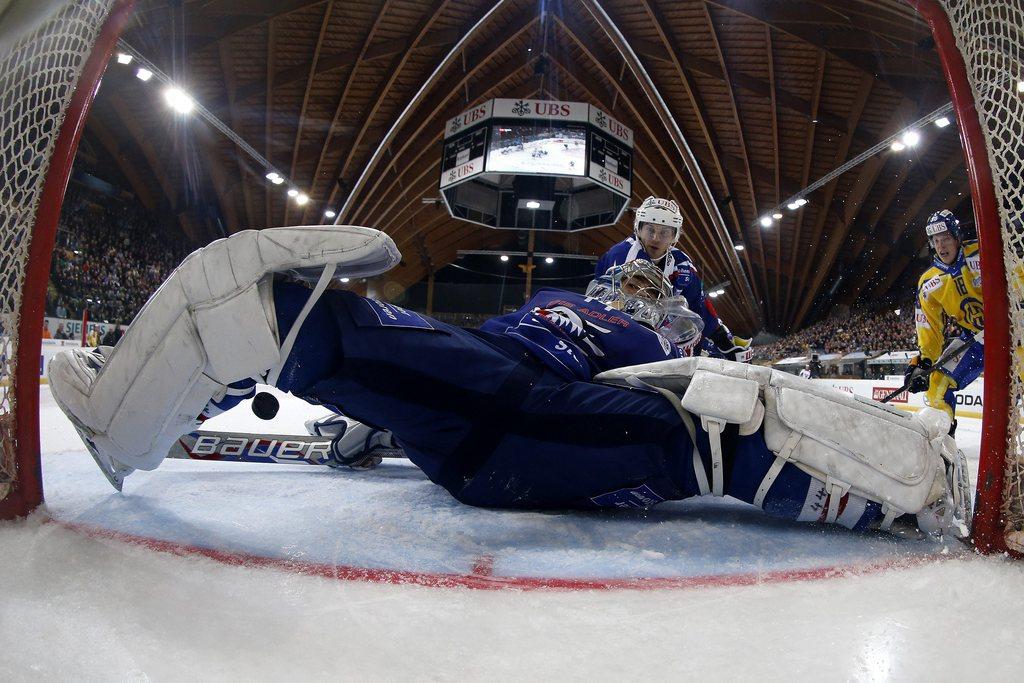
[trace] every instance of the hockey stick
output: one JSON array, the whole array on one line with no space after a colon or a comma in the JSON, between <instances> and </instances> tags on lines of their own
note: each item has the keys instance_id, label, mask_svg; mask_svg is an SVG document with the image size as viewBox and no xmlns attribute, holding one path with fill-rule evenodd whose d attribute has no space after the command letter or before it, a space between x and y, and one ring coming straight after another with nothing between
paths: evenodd
<instances>
[{"instance_id":1,"label":"hockey stick","mask_svg":"<svg viewBox=\"0 0 1024 683\"><path fill-rule=\"evenodd\" d=\"M979 331L976 335L972 335L965 339L959 338L953 341L927 371L929 373L936 371L950 359L966 350L970 345L976 341L983 344L983 331ZM905 380L903 385L880 400L881 403L886 403L902 393L908 390L914 380L925 371L919 367L914 369L911 373Z\"/></svg>"},{"instance_id":2,"label":"hockey stick","mask_svg":"<svg viewBox=\"0 0 1024 683\"><path fill-rule=\"evenodd\" d=\"M331 461L331 438L307 435L272 435L238 432L208 431L195 431L179 438L168 452L168 457L181 459L259 463L276 463L326 465ZM384 458L405 458L401 449L381 449L373 450L372 455Z\"/></svg>"}]
</instances>

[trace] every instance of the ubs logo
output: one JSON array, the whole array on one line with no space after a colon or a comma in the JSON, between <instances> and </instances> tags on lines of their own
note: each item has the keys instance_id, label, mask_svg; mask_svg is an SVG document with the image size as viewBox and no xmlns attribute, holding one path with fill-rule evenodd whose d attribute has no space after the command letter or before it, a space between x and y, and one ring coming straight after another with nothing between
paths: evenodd
<instances>
[{"instance_id":1,"label":"ubs logo","mask_svg":"<svg viewBox=\"0 0 1024 683\"><path fill-rule=\"evenodd\" d=\"M961 303L961 307L965 320L976 329L981 330L984 326L983 304L978 300L973 298L965 298Z\"/></svg>"}]
</instances>

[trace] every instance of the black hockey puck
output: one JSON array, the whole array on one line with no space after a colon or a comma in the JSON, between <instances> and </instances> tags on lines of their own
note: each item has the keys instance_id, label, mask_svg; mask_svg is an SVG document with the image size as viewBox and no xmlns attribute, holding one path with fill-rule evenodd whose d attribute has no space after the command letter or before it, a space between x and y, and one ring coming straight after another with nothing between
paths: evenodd
<instances>
[{"instance_id":1,"label":"black hockey puck","mask_svg":"<svg viewBox=\"0 0 1024 683\"><path fill-rule=\"evenodd\" d=\"M254 396L251 407L254 414L259 418L263 420L270 420L277 416L280 406L278 399L272 394L265 392L259 392Z\"/></svg>"}]
</instances>

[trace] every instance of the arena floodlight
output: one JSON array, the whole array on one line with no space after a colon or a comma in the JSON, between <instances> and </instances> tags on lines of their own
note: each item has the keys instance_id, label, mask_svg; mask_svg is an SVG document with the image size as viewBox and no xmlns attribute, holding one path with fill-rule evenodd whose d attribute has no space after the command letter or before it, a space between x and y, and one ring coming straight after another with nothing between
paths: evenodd
<instances>
[{"instance_id":1,"label":"arena floodlight","mask_svg":"<svg viewBox=\"0 0 1024 683\"><path fill-rule=\"evenodd\" d=\"M538 209L541 205L539 201L533 200L527 200L525 204L526 208L531 209Z\"/></svg>"},{"instance_id":2,"label":"arena floodlight","mask_svg":"<svg viewBox=\"0 0 1024 683\"><path fill-rule=\"evenodd\" d=\"M171 87L164 91L164 96L166 101L171 108L180 113L186 114L192 111L194 107L194 102L190 96L180 89L175 87Z\"/></svg>"},{"instance_id":3,"label":"arena floodlight","mask_svg":"<svg viewBox=\"0 0 1024 683\"><path fill-rule=\"evenodd\" d=\"M768 228L772 226L773 220L771 216L765 216L761 217L760 221L761 227Z\"/></svg>"},{"instance_id":4,"label":"arena floodlight","mask_svg":"<svg viewBox=\"0 0 1024 683\"><path fill-rule=\"evenodd\" d=\"M336 217L336 212L332 210L329 209L324 212L324 216L329 219L332 219Z\"/></svg>"},{"instance_id":5,"label":"arena floodlight","mask_svg":"<svg viewBox=\"0 0 1024 683\"><path fill-rule=\"evenodd\" d=\"M896 152L899 152L904 150L906 146L902 142L898 141L894 141L891 145L891 149Z\"/></svg>"},{"instance_id":6,"label":"arena floodlight","mask_svg":"<svg viewBox=\"0 0 1024 683\"><path fill-rule=\"evenodd\" d=\"M503 253L500 257L500 260L503 262L508 262L509 260L509 256L504 254Z\"/></svg>"},{"instance_id":7,"label":"arena floodlight","mask_svg":"<svg viewBox=\"0 0 1024 683\"><path fill-rule=\"evenodd\" d=\"M116 59L119 64L127 65L131 63L133 59L133 55L123 52L119 52Z\"/></svg>"},{"instance_id":8,"label":"arena floodlight","mask_svg":"<svg viewBox=\"0 0 1024 683\"><path fill-rule=\"evenodd\" d=\"M293 198L298 196L299 192L296 188L292 188L287 191L288 196Z\"/></svg>"},{"instance_id":9,"label":"arena floodlight","mask_svg":"<svg viewBox=\"0 0 1024 683\"><path fill-rule=\"evenodd\" d=\"M298 193L295 197L295 201L299 206L303 206L308 203L309 199L308 195L304 193Z\"/></svg>"},{"instance_id":10,"label":"arena floodlight","mask_svg":"<svg viewBox=\"0 0 1024 683\"><path fill-rule=\"evenodd\" d=\"M915 147L920 141L920 133L912 128L904 133L901 139L902 143L907 147Z\"/></svg>"},{"instance_id":11,"label":"arena floodlight","mask_svg":"<svg viewBox=\"0 0 1024 683\"><path fill-rule=\"evenodd\" d=\"M267 180L273 182L279 179L280 175L275 171L269 171L265 176Z\"/></svg>"},{"instance_id":12,"label":"arena floodlight","mask_svg":"<svg viewBox=\"0 0 1024 683\"><path fill-rule=\"evenodd\" d=\"M554 262L554 258L552 257L546 257L545 259L545 263L549 264L553 264Z\"/></svg>"},{"instance_id":13,"label":"arena floodlight","mask_svg":"<svg viewBox=\"0 0 1024 683\"><path fill-rule=\"evenodd\" d=\"M745 248L743 244L735 244L733 248L737 251L743 251Z\"/></svg>"},{"instance_id":14,"label":"arena floodlight","mask_svg":"<svg viewBox=\"0 0 1024 683\"><path fill-rule=\"evenodd\" d=\"M807 204L808 200L805 198L801 198L796 200L795 204L796 204L798 208L803 206Z\"/></svg>"},{"instance_id":15,"label":"arena floodlight","mask_svg":"<svg viewBox=\"0 0 1024 683\"><path fill-rule=\"evenodd\" d=\"M776 212L772 214L772 218L776 220L780 220L783 218L783 214L780 212Z\"/></svg>"},{"instance_id":16,"label":"arena floodlight","mask_svg":"<svg viewBox=\"0 0 1024 683\"><path fill-rule=\"evenodd\" d=\"M943 116L935 120L934 123L937 127L942 128L949 126L951 122L948 117Z\"/></svg>"},{"instance_id":17,"label":"arena floodlight","mask_svg":"<svg viewBox=\"0 0 1024 683\"><path fill-rule=\"evenodd\" d=\"M339 279L341 283L348 283L350 280L351 279L347 277L343 277Z\"/></svg>"},{"instance_id":18,"label":"arena floodlight","mask_svg":"<svg viewBox=\"0 0 1024 683\"><path fill-rule=\"evenodd\" d=\"M136 72L136 77L141 81L145 82L151 79L153 75L153 73L147 69L139 67Z\"/></svg>"},{"instance_id":19,"label":"arena floodlight","mask_svg":"<svg viewBox=\"0 0 1024 683\"><path fill-rule=\"evenodd\" d=\"M797 210L800 206L799 202L794 201L787 204L787 208L792 211Z\"/></svg>"}]
</instances>

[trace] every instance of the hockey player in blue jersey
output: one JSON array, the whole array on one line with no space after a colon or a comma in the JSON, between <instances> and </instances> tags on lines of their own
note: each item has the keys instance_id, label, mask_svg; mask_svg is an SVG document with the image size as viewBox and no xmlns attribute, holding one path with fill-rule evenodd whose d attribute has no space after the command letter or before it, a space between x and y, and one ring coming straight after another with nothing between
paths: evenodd
<instances>
[{"instance_id":1,"label":"hockey player in blue jersey","mask_svg":"<svg viewBox=\"0 0 1024 683\"><path fill-rule=\"evenodd\" d=\"M947 433L949 419L940 411L924 410L914 415L863 402L769 369L706 358L684 359L651 328L662 328L667 283L642 263L614 272L588 296L542 289L525 307L478 330L456 328L394 305L327 287L335 276L364 277L384 272L400 259L394 243L380 231L352 226L317 226L244 231L191 254L145 305L117 346L68 351L52 359L49 375L54 398L73 423L104 473L118 489L131 470L157 468L176 439L193 429L195 418L211 404L228 407L247 393L258 380L391 432L414 464L457 499L471 505L516 508L638 508L704 494L730 495L783 518L837 523L855 529L889 525L896 517L913 514L924 531L965 535L971 500L964 459ZM313 288L291 280L316 276Z\"/></svg>"},{"instance_id":2,"label":"hockey player in blue jersey","mask_svg":"<svg viewBox=\"0 0 1024 683\"><path fill-rule=\"evenodd\" d=\"M653 197L645 199L634 214L634 235L615 245L598 260L594 276L599 277L611 267L637 259L646 259L659 266L672 285L674 293L685 297L690 309L698 313L704 321L703 338L694 346L685 350L688 355L704 355L742 361L749 360L750 340L733 335L720 319L710 299L705 293L698 269L690 257L674 245L678 242L683 222L682 215L675 200Z\"/></svg>"}]
</instances>

